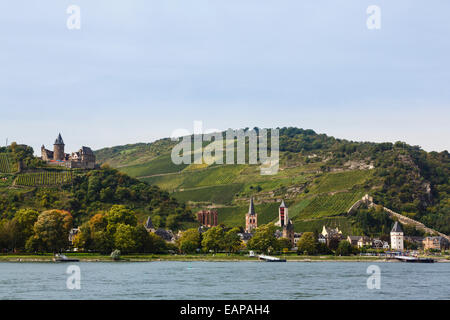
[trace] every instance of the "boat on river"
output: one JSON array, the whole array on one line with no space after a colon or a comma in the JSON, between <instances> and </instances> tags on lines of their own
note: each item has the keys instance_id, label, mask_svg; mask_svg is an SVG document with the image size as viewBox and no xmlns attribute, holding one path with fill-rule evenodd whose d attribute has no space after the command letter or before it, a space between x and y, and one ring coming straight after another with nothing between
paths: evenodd
<instances>
[{"instance_id":1,"label":"boat on river","mask_svg":"<svg viewBox=\"0 0 450 320\"><path fill-rule=\"evenodd\" d=\"M430 258L421 258L413 256L395 256L394 258L398 260L403 262L416 263L434 263L435 261L434 259Z\"/></svg>"},{"instance_id":2,"label":"boat on river","mask_svg":"<svg viewBox=\"0 0 450 320\"><path fill-rule=\"evenodd\" d=\"M68 258L68 257L62 254L55 254L54 258L53 256L53 261L56 262L79 262L79 259L72 258Z\"/></svg>"}]
</instances>

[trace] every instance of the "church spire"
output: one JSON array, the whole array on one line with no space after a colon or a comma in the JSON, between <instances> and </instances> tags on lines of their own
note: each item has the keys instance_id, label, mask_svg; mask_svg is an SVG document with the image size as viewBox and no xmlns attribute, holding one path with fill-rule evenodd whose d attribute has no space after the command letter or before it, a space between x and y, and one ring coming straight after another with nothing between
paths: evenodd
<instances>
[{"instance_id":1,"label":"church spire","mask_svg":"<svg viewBox=\"0 0 450 320\"><path fill-rule=\"evenodd\" d=\"M255 214L254 204L253 199L253 197L251 197L250 202L248 214L253 215Z\"/></svg>"}]
</instances>

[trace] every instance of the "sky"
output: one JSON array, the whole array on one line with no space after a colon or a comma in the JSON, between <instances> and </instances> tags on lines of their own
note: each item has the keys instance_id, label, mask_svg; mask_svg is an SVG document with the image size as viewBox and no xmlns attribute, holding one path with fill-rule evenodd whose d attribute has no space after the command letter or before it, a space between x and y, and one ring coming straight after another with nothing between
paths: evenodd
<instances>
[{"instance_id":1,"label":"sky","mask_svg":"<svg viewBox=\"0 0 450 320\"><path fill-rule=\"evenodd\" d=\"M83 145L94 149L137 142L149 142L168 136L177 129L193 130L193 121L203 121L204 129L213 129L296 126L355 141L404 141L428 151L449 150L450 132L450 24L448 20L449 0L412 1L356 0L124 0L48 0L44 1L16 0L0 2L0 142L3 146L7 140L31 145L38 154L42 143L50 148L60 131L66 144L66 152L75 151ZM67 29L67 7L79 5L81 29ZM371 4L380 7L380 29L368 29L366 23L370 15L366 11Z\"/></svg>"}]
</instances>

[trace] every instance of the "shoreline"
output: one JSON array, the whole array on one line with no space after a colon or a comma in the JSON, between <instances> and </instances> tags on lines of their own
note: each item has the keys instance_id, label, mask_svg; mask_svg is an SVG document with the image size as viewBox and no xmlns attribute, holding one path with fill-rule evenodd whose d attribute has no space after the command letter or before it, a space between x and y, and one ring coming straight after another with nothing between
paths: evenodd
<instances>
[{"instance_id":1,"label":"shoreline","mask_svg":"<svg viewBox=\"0 0 450 320\"><path fill-rule=\"evenodd\" d=\"M73 255L67 254L68 257L79 259L79 262L114 262L118 263L125 262L159 262L163 261L182 262L262 262L257 257L241 256L237 255L227 256L178 255L125 255L121 257L121 260L115 261L108 255ZM370 262L397 263L402 263L394 259L387 259L383 257L339 256L308 256L304 257L294 256L285 256L286 262ZM0 254L0 263L4 262L35 263L39 262L44 263L55 263L53 260L53 255L4 255ZM450 259L447 257L432 257L436 263L449 263Z\"/></svg>"}]
</instances>

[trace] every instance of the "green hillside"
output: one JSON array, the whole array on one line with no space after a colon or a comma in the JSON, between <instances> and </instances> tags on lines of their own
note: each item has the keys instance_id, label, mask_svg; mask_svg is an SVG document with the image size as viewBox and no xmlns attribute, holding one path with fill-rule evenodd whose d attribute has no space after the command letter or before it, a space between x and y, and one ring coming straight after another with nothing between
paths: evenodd
<instances>
[{"instance_id":1,"label":"green hillside","mask_svg":"<svg viewBox=\"0 0 450 320\"><path fill-rule=\"evenodd\" d=\"M259 165L175 165L171 162L170 153L174 142L164 139L151 144L143 144L113 147L118 152L112 153L110 148L97 151L103 162L113 165L121 171L148 183L156 185L171 194L180 201L187 202L193 211L212 206L217 208L220 222L230 226L244 226L249 196L253 196L260 210L259 223L273 222L277 216L277 203L283 198L289 202L291 219L295 221L295 229L299 231L315 230L325 223L335 224L349 231L360 228L355 218L347 215L348 209L367 192L374 197L376 202L399 212L409 215L431 227L450 234L450 208L449 185L450 157L448 152L426 152L417 147L400 142L394 143L377 143L348 141L298 128L281 128L280 133L280 169L277 175L269 176L260 175Z\"/></svg>"}]
</instances>

